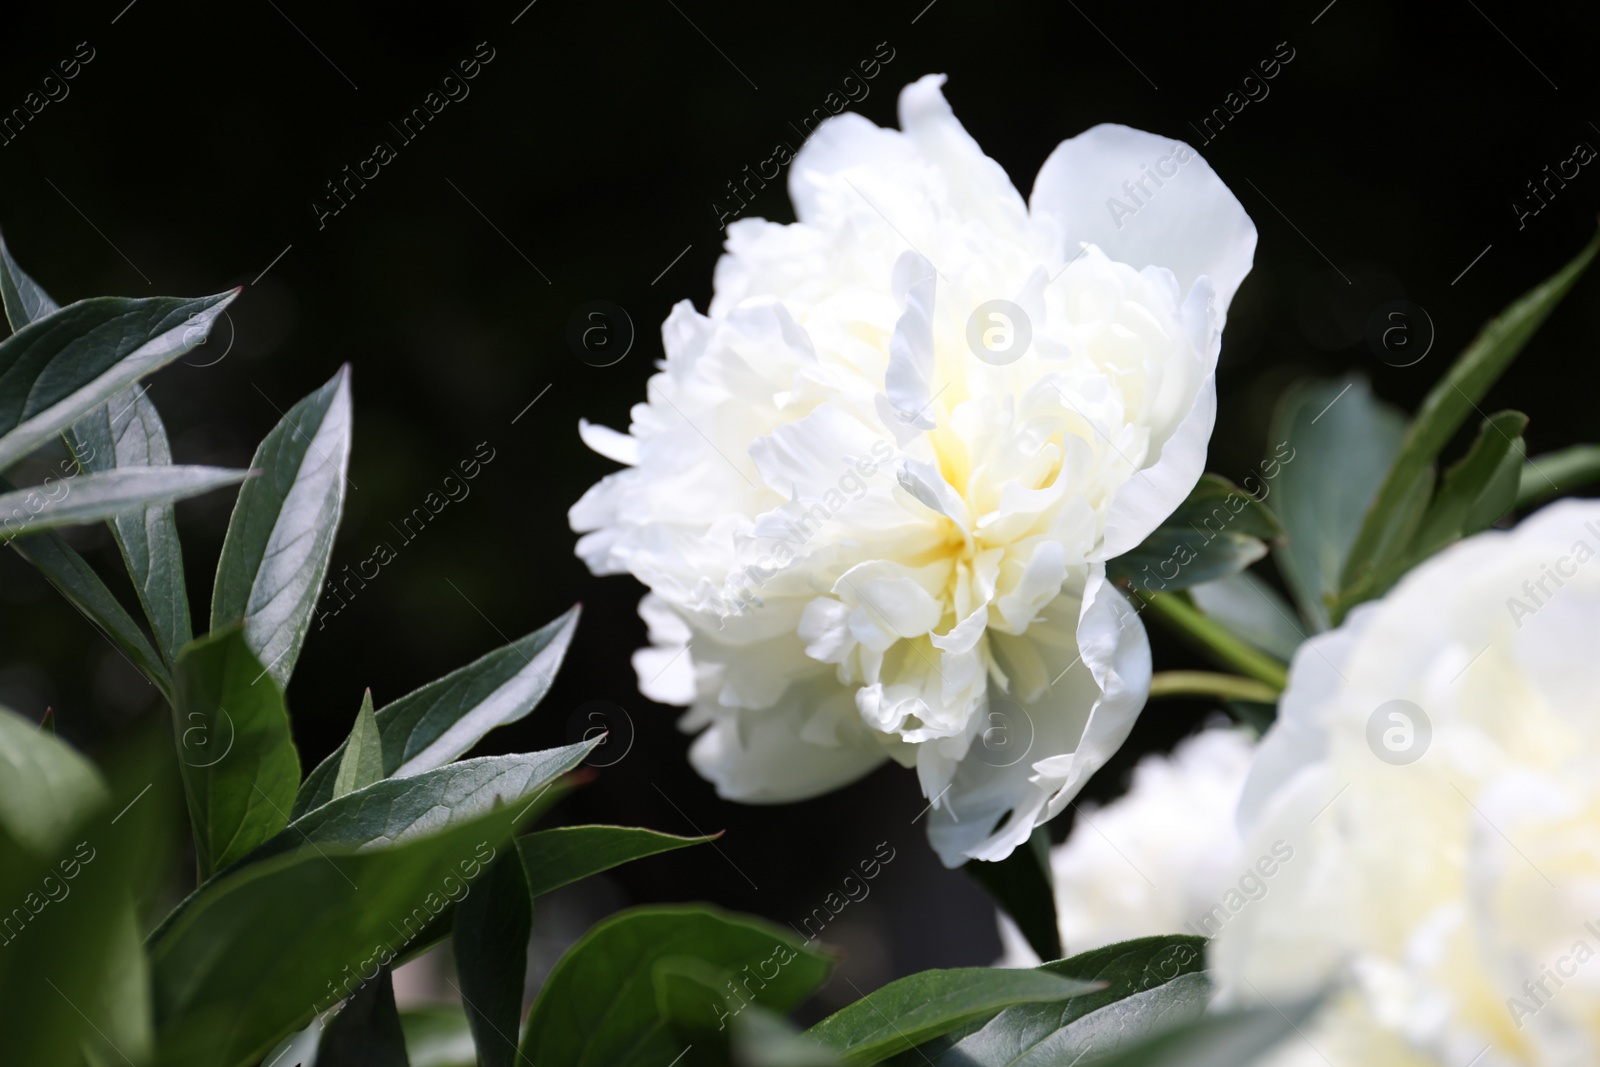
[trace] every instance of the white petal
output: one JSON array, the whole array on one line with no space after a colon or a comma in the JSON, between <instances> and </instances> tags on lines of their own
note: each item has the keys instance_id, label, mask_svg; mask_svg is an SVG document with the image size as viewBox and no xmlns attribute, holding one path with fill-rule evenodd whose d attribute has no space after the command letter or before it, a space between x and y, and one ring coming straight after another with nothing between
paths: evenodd
<instances>
[{"instance_id":1,"label":"white petal","mask_svg":"<svg viewBox=\"0 0 1600 1067\"><path fill-rule=\"evenodd\" d=\"M1200 155L1183 143L1115 124L1101 124L1061 144L1050 155L1037 176L1029 204L1035 216L1049 216L1062 227L1073 250L1083 241L1098 246L1113 258L1139 268L1153 265L1171 268L1185 292L1203 275L1212 278L1219 310L1224 316L1235 292L1250 269L1257 240L1256 229L1240 203ZM1158 187L1149 179L1137 205L1124 187L1158 171L1176 171ZM1112 210L1114 200L1135 211L1132 215ZM1187 162L1176 161L1187 152Z\"/></svg>"},{"instance_id":2,"label":"white petal","mask_svg":"<svg viewBox=\"0 0 1600 1067\"><path fill-rule=\"evenodd\" d=\"M616 462L631 466L638 464L638 441L631 436L580 418L579 428L581 439L591 450Z\"/></svg>"},{"instance_id":3,"label":"white petal","mask_svg":"<svg viewBox=\"0 0 1600 1067\"><path fill-rule=\"evenodd\" d=\"M936 288L936 273L928 260L914 252L906 252L896 261L893 274L893 288L904 309L897 323L889 345L890 356L885 381L886 395L903 424L925 430L934 428L936 424L928 411L932 398L931 385L934 369L932 319Z\"/></svg>"}]
</instances>

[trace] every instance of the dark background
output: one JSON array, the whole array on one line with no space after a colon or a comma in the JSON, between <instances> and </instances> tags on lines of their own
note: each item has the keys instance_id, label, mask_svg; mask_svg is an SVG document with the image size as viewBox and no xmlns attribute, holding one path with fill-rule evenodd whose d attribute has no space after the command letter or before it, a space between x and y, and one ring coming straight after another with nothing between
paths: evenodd
<instances>
[{"instance_id":1,"label":"dark background","mask_svg":"<svg viewBox=\"0 0 1600 1067\"><path fill-rule=\"evenodd\" d=\"M181 461L243 466L281 411L351 361L357 412L351 490L332 566L354 565L483 441L495 457L455 502L308 642L289 693L304 764L311 767L345 735L366 685L382 704L584 602L584 620L555 690L530 718L489 738L486 751L522 750L566 742L601 710L633 748L561 807L561 818L728 832L721 844L646 861L552 903L544 930L554 950L574 927L624 903L698 898L796 923L882 840L897 851L865 902L850 905L828 931L863 988L920 967L990 962L997 950L989 906L965 874L941 869L923 842L915 777L892 766L826 799L770 809L724 804L688 767L672 713L639 697L628 656L644 641L632 578L593 579L574 557L564 512L611 464L579 445L578 416L623 428L661 351L656 327L679 298L705 309L721 238L713 202L831 93L883 41L894 53L855 110L891 126L899 86L942 70L956 115L1024 191L1055 144L1097 122L1117 121L1194 143L1239 197L1261 231L1255 269L1237 296L1223 349L1211 468L1239 478L1263 455L1273 401L1295 377L1360 369L1384 398L1410 409L1489 315L1562 263L1588 239L1600 193L1600 162L1592 162L1520 227L1511 203L1580 142L1600 147L1592 72L1600 15L1593 4L1436 3L1032 4L951 0L768 6L697 1L341 5L265 0L11 5L0 41L0 111L10 112L85 41L95 58L0 151L0 225L22 265L62 302L94 294L196 295L247 286L209 346L158 375L151 387ZM153 693L89 626L11 554L0 557L0 699L31 716L53 704L65 734L89 750L112 743L152 706ZM1599 275L1583 280L1483 406L1528 410L1532 453L1592 439ZM1401 296L1425 309L1438 335L1429 357L1404 370L1382 364L1363 339L1374 308ZM620 304L638 331L628 357L604 369L583 364L565 339L573 310L593 298ZM202 621L231 498L223 492L179 506L195 618ZM1203 720L1203 703L1153 705L1118 760L1088 787L1090 798L1113 797L1138 753L1165 748ZM389 129L482 42L495 57L411 144ZM1295 58L1207 145L1192 128L1283 42ZM384 139L398 156L320 228L311 203ZM781 182L772 182L744 214L793 219ZM109 575L116 561L109 538L91 531L75 539ZM1178 644L1154 634L1159 667L1200 665Z\"/></svg>"}]
</instances>

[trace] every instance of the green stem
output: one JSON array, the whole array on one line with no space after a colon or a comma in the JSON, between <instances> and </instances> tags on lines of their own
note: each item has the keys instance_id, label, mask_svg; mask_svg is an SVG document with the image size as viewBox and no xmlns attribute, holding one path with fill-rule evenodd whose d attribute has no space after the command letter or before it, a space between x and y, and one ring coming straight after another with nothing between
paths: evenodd
<instances>
[{"instance_id":1,"label":"green stem","mask_svg":"<svg viewBox=\"0 0 1600 1067\"><path fill-rule=\"evenodd\" d=\"M1262 682L1236 675L1202 671L1167 671L1154 673L1148 694L1152 698L1191 696L1209 696L1224 700L1237 700L1268 704L1276 703L1280 691Z\"/></svg>"},{"instance_id":2,"label":"green stem","mask_svg":"<svg viewBox=\"0 0 1600 1067\"><path fill-rule=\"evenodd\" d=\"M1245 643L1217 622L1198 611L1187 599L1171 593L1155 593L1140 591L1138 595L1155 615L1167 622L1218 661L1278 691L1286 687L1287 673L1284 665Z\"/></svg>"},{"instance_id":3,"label":"green stem","mask_svg":"<svg viewBox=\"0 0 1600 1067\"><path fill-rule=\"evenodd\" d=\"M1556 495L1574 490L1600 479L1600 445L1588 444L1573 446L1563 450L1531 458L1523 469L1515 504L1516 510L1524 510Z\"/></svg>"}]
</instances>

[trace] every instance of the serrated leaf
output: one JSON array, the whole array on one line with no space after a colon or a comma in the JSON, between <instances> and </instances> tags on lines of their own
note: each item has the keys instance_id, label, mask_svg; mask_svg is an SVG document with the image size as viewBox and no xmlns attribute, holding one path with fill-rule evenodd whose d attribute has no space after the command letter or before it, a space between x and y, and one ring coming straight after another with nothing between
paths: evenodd
<instances>
[{"instance_id":1,"label":"serrated leaf","mask_svg":"<svg viewBox=\"0 0 1600 1067\"><path fill-rule=\"evenodd\" d=\"M1049 857L1050 840L1047 827L1035 827L1027 848L1018 848L1000 862L969 861L963 869L982 885L1015 923L1041 960L1059 959L1062 952Z\"/></svg>"},{"instance_id":2,"label":"serrated leaf","mask_svg":"<svg viewBox=\"0 0 1600 1067\"><path fill-rule=\"evenodd\" d=\"M832 961L787 931L754 918L731 915L701 905L635 908L598 923L564 955L551 972L532 1008L520 1051L526 1062L617 1067L661 1067L684 1049L672 1036L661 1014L653 983L654 964L665 957L692 957L710 966L738 972L750 1001L780 1011L791 1009L825 981ZM708 1002L707 1012L714 1014L722 1007Z\"/></svg>"},{"instance_id":3,"label":"serrated leaf","mask_svg":"<svg viewBox=\"0 0 1600 1067\"><path fill-rule=\"evenodd\" d=\"M201 881L239 859L284 829L299 777L299 762L282 693L248 646L237 627L217 632L190 644L180 653L175 674L173 715L180 765L194 831L197 864Z\"/></svg>"},{"instance_id":4,"label":"serrated leaf","mask_svg":"<svg viewBox=\"0 0 1600 1067\"><path fill-rule=\"evenodd\" d=\"M395 1001L391 973L387 966L382 966L375 977L356 991L322 1032L316 1054L316 1067L409 1067L404 1035Z\"/></svg>"},{"instance_id":5,"label":"serrated leaf","mask_svg":"<svg viewBox=\"0 0 1600 1067\"><path fill-rule=\"evenodd\" d=\"M926 971L894 981L833 1014L805 1032L808 1036L837 1053L848 1065L874 1064L973 1020L1017 1004L1058 1001L1100 989L1100 984L1061 977L1041 970L1010 970L986 968L962 968Z\"/></svg>"},{"instance_id":6,"label":"serrated leaf","mask_svg":"<svg viewBox=\"0 0 1600 1067\"><path fill-rule=\"evenodd\" d=\"M1204 1011L1210 990L1204 975L1204 939L1187 935L1167 935L1133 940L1095 949L1042 966L1039 970L1076 979L1105 983L1103 989L1055 1003L1019 1005L893 1058L892 1067L904 1067L929 1061L976 1067L1040 1067L1088 1060L1091 1048L1098 1057L1164 1028L1196 1018Z\"/></svg>"},{"instance_id":7,"label":"serrated leaf","mask_svg":"<svg viewBox=\"0 0 1600 1067\"><path fill-rule=\"evenodd\" d=\"M1513 302L1485 326L1429 392L1415 414L1386 477L1366 516L1345 563L1341 586L1354 587L1364 580L1367 571L1382 564L1382 545L1393 540L1392 529L1399 524L1422 471L1429 467L1479 403L1600 250L1600 232L1561 270Z\"/></svg>"},{"instance_id":8,"label":"serrated leaf","mask_svg":"<svg viewBox=\"0 0 1600 1067\"><path fill-rule=\"evenodd\" d=\"M1207 473L1172 514L1136 548L1106 563L1108 576L1147 590L1177 590L1239 572L1266 555L1269 543L1283 540L1283 528L1270 509L1249 492L1216 475Z\"/></svg>"},{"instance_id":9,"label":"serrated leaf","mask_svg":"<svg viewBox=\"0 0 1600 1067\"><path fill-rule=\"evenodd\" d=\"M15 262L4 239L0 236L0 301L13 332L35 320L58 310L59 305L28 275Z\"/></svg>"},{"instance_id":10,"label":"serrated leaf","mask_svg":"<svg viewBox=\"0 0 1600 1067\"><path fill-rule=\"evenodd\" d=\"M530 834L518 839L517 845L525 869L530 895L534 898L592 875L640 858L710 841L715 837L681 837L636 827L589 825L555 828Z\"/></svg>"},{"instance_id":11,"label":"serrated leaf","mask_svg":"<svg viewBox=\"0 0 1600 1067\"><path fill-rule=\"evenodd\" d=\"M1219 622L1244 641L1284 662L1289 662L1298 646L1309 636L1295 617L1294 608L1285 601L1272 586L1248 570L1219 580L1190 587L1189 593L1197 608L1205 615Z\"/></svg>"},{"instance_id":12,"label":"serrated leaf","mask_svg":"<svg viewBox=\"0 0 1600 1067\"><path fill-rule=\"evenodd\" d=\"M246 480L248 472L201 466L174 466L158 468L137 468L82 475L57 481L55 490L41 485L21 488L0 495L0 542L35 532L105 520L133 508L141 508L153 502L183 499Z\"/></svg>"},{"instance_id":13,"label":"serrated leaf","mask_svg":"<svg viewBox=\"0 0 1600 1067\"><path fill-rule=\"evenodd\" d=\"M11 540L9 545L31 565L118 648L141 673L159 688L164 697L170 699L171 677L167 666L136 623L90 565L56 533L44 532ZM9 491L14 487L0 477L0 490Z\"/></svg>"},{"instance_id":14,"label":"serrated leaf","mask_svg":"<svg viewBox=\"0 0 1600 1067\"><path fill-rule=\"evenodd\" d=\"M507 851L476 884L457 908L453 939L461 993L473 1035L481 1067L512 1067L517 1061L517 1046L532 919L532 900L520 856Z\"/></svg>"},{"instance_id":15,"label":"serrated leaf","mask_svg":"<svg viewBox=\"0 0 1600 1067\"><path fill-rule=\"evenodd\" d=\"M383 780L382 747L374 717L371 690L366 689L356 720L344 745L333 787L333 799L337 799L367 785Z\"/></svg>"},{"instance_id":16,"label":"serrated leaf","mask_svg":"<svg viewBox=\"0 0 1600 1067\"><path fill-rule=\"evenodd\" d=\"M439 767L465 753L492 728L520 720L546 695L569 645L580 613L576 606L555 621L377 710L375 717L382 741L384 776L413 774ZM295 801L295 817L331 799L334 776L343 751L342 746L309 773Z\"/></svg>"},{"instance_id":17,"label":"serrated leaf","mask_svg":"<svg viewBox=\"0 0 1600 1067\"><path fill-rule=\"evenodd\" d=\"M182 557L173 506L164 500L112 516L110 527L164 659L170 664L193 636ZM142 386L136 386L74 423L63 434L74 457L86 473L128 468L170 466L172 457L164 425Z\"/></svg>"},{"instance_id":18,"label":"serrated leaf","mask_svg":"<svg viewBox=\"0 0 1600 1067\"><path fill-rule=\"evenodd\" d=\"M293 406L259 445L250 465L264 473L244 486L231 516L218 567L211 606L211 629L242 621L247 641L281 687L287 685L306 634L326 574L343 506L352 439L349 365L345 366L326 384Z\"/></svg>"},{"instance_id":19,"label":"serrated leaf","mask_svg":"<svg viewBox=\"0 0 1600 1067\"><path fill-rule=\"evenodd\" d=\"M8 468L48 439L145 376L191 349L206 337L214 320L239 292L235 291L197 299L97 297L74 303L22 327L0 345L0 469Z\"/></svg>"},{"instance_id":20,"label":"serrated leaf","mask_svg":"<svg viewBox=\"0 0 1600 1067\"><path fill-rule=\"evenodd\" d=\"M155 931L149 943L158 1044L163 1050L163 1067L232 1067L253 1062L280 1040L360 987L362 976L393 960L467 889L471 880L508 845L515 812L501 807L478 818L384 848L306 847L233 869L201 887L178 916Z\"/></svg>"},{"instance_id":21,"label":"serrated leaf","mask_svg":"<svg viewBox=\"0 0 1600 1067\"><path fill-rule=\"evenodd\" d=\"M1288 534L1286 542L1274 550L1274 559L1305 621L1317 633L1330 627L1329 602L1340 590L1340 575L1364 516L1397 451L1406 426L1403 413L1375 398L1364 378L1349 376L1342 379L1300 382L1285 393L1277 406L1270 432L1274 453L1269 499Z\"/></svg>"}]
</instances>

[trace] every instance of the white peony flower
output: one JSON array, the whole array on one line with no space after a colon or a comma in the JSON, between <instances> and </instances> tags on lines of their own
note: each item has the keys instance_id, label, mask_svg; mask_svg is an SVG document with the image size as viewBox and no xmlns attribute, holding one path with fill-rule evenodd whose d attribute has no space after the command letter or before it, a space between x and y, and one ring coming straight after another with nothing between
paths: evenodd
<instances>
[{"instance_id":1,"label":"white peony flower","mask_svg":"<svg viewBox=\"0 0 1600 1067\"><path fill-rule=\"evenodd\" d=\"M1600 601L1600 503L1567 501L1546 508L1509 532L1491 531L1463 541L1422 565L1380 601L1359 608L1335 631L1316 637L1296 654L1277 722L1262 741L1240 805L1251 848L1281 838L1296 850L1267 897L1223 927L1209 956L1228 1002L1280 1002L1331 983L1340 991L1304 1041L1291 1037L1280 1062L1368 1065L1592 1065L1600 1061Z\"/></svg>"},{"instance_id":2,"label":"white peony flower","mask_svg":"<svg viewBox=\"0 0 1600 1067\"><path fill-rule=\"evenodd\" d=\"M1128 792L1098 810L1083 805L1069 837L1050 851L1059 934L1068 956L1127 939L1174 933L1214 934L1214 909L1230 910L1230 894L1237 894L1242 909L1260 878L1246 866L1234 816L1255 743L1247 730L1211 728L1182 741L1170 755L1146 755L1135 767ZM1001 966L1028 967L1040 962L1010 919L1001 915L1002 943L1006 951Z\"/></svg>"},{"instance_id":3,"label":"white peony flower","mask_svg":"<svg viewBox=\"0 0 1600 1067\"><path fill-rule=\"evenodd\" d=\"M570 511L580 555L596 574L632 573L651 589L641 606L654 647L635 659L646 696L690 707L680 725L699 734L690 758L724 797L758 803L798 800L844 785L889 758L916 769L932 809L929 834L944 863L1000 858L1063 807L1123 741L1144 701L1150 667L1145 636L1125 599L1105 581L1103 561L1136 546L1184 497L1201 473L1215 409L1213 374L1227 305L1250 266L1257 234L1237 200L1187 145L1103 124L1059 146L1040 171L1029 206L954 118L935 75L906 87L899 102L902 131L884 130L851 113L824 122L794 160L788 181L799 222L785 226L751 218L730 224L708 316L681 302L662 328L666 356L626 434L582 423L584 441L629 468L605 478ZM1009 300L997 319L979 305Z\"/></svg>"}]
</instances>

